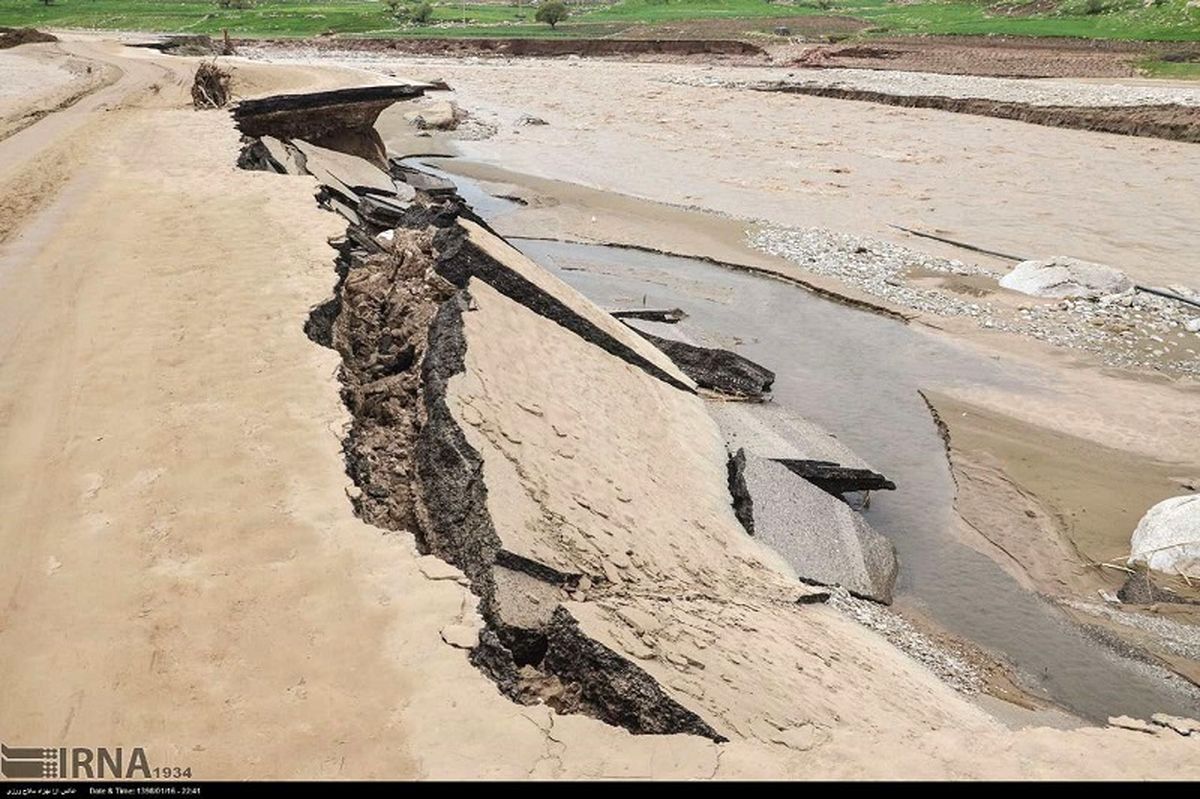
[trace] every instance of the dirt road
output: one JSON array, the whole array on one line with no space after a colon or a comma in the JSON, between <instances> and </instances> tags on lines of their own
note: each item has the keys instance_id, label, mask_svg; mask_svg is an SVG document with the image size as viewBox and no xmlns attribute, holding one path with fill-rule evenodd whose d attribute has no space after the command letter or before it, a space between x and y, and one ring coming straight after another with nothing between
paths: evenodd
<instances>
[{"instance_id":1,"label":"dirt road","mask_svg":"<svg viewBox=\"0 0 1200 799\"><path fill-rule=\"evenodd\" d=\"M115 84L0 144L9 181L52 163L36 190L39 203L3 215L9 230L20 230L1 255L0 385L0 535L6 552L0 570L0 666L7 741L145 746L155 766L194 766L198 776L401 775L411 773L402 735L386 735L405 680L388 660L388 599L402 583L387 552L405 543L381 538L354 519L341 496L336 434L342 410L321 379L332 371L332 359L308 342L300 328L305 308L329 283L324 237L337 227L305 195L231 168L238 140L224 113L197 113L182 107L191 67L116 56L107 47L86 45L76 52L118 65L122 75ZM338 658L311 658L316 651L338 652ZM286 464L309 463L302 475Z\"/></svg>"}]
</instances>

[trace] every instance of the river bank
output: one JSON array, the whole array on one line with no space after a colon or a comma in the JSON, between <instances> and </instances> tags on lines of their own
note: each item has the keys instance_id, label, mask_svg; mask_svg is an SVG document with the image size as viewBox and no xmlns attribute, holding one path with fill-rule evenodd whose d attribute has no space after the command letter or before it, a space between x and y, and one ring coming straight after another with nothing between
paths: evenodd
<instances>
[{"instance_id":1,"label":"river bank","mask_svg":"<svg viewBox=\"0 0 1200 799\"><path fill-rule=\"evenodd\" d=\"M1200 467L1180 431L1195 431L1197 390L1190 381L1160 380L1147 372L1159 364L1141 359L1142 369L1117 372L1100 367L1133 363L1123 352L1130 339L1103 338L1082 353L1074 340L1076 329L1068 321L1066 342L1049 327L1034 330L1033 341L1014 339L1014 330L996 322L1004 311L990 310L983 325L979 305L998 300L1000 308L1028 319L1027 304L983 283L972 284L971 269L985 275L1003 274L1004 261L902 236L909 258L901 277L919 293L932 285L941 291L916 304L910 289L894 290L889 272L859 282L832 271L797 269L796 262L749 245L768 226L700 207L655 202L621 192L521 172L474 158L481 153L511 151L509 144L489 138L454 143L452 150L439 150L444 136L411 140L411 131L385 119L383 125L399 148L468 152L472 158L437 159L436 167L480 182L473 197L493 213L489 217L499 230L523 240L544 238L620 245L681 254L780 276L848 303L905 318L978 347L1005 361L1055 373L1034 390L974 383L960 373L952 382L954 392L977 403L997 425L1002 420L1032 442L1043 425L1079 440L1079 446L1059 451L1079 455L1033 477L1010 465L1004 477L981 493L962 476L964 457L954 464L959 486L954 527L958 539L990 555L1032 592L1084 602L1067 613L1095 626L1111 611L1086 606L1099 600L1098 590L1111 597L1127 575L1100 565L1126 554L1129 534L1143 511L1159 499L1187 491ZM1195 667L1139 632L1127 630L1119 639L1146 649L1148 660L1193 680ZM1013 484L1049 503L1031 516L1013 517ZM1015 561L1003 532L1011 523L1038 531L1025 536L1029 547ZM1140 495L1118 476L1129 468L1159 477ZM1068 509L1045 498L1079 483L1085 473L1106 479L1084 480ZM717 341L753 352L753 339L727 328ZM1093 453L1107 448L1135 463L1101 468ZM1183 339L1177 362L1186 371L1200 363ZM910 265L917 259L942 259L938 270ZM1081 539L1102 545L1078 547ZM1054 668L1040 665L1036 670L1046 674ZM538 250L537 240L521 245ZM968 315L955 308L972 306ZM1168 314L1181 311L1167 304Z\"/></svg>"}]
</instances>

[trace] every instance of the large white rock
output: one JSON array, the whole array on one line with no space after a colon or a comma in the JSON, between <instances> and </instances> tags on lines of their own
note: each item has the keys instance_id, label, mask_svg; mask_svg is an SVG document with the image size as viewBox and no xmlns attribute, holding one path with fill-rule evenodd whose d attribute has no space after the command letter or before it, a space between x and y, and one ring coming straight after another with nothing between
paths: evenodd
<instances>
[{"instance_id":1,"label":"large white rock","mask_svg":"<svg viewBox=\"0 0 1200 799\"><path fill-rule=\"evenodd\" d=\"M404 118L419 129L454 130L466 115L455 103L447 101L441 101L404 114Z\"/></svg>"},{"instance_id":2,"label":"large white rock","mask_svg":"<svg viewBox=\"0 0 1200 799\"><path fill-rule=\"evenodd\" d=\"M1121 271L1107 266L1064 256L1057 256L1044 260L1032 260L1021 262L998 282L1001 287L1034 296L1060 299L1073 298L1097 299L1103 296L1127 292L1133 289L1133 282Z\"/></svg>"},{"instance_id":3,"label":"large white rock","mask_svg":"<svg viewBox=\"0 0 1200 799\"><path fill-rule=\"evenodd\" d=\"M1152 507L1141 520L1132 536L1130 562L1145 563L1150 569L1170 573L1182 572L1200 577L1200 493L1166 499Z\"/></svg>"}]
</instances>

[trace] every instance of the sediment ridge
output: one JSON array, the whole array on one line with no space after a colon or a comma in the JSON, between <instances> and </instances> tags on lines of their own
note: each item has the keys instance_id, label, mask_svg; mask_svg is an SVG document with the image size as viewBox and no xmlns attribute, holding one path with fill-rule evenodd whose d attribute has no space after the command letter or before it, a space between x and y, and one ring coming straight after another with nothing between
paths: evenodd
<instances>
[{"instance_id":1,"label":"sediment ridge","mask_svg":"<svg viewBox=\"0 0 1200 799\"><path fill-rule=\"evenodd\" d=\"M921 108L993 117L1047 126L1200 143L1200 107L1171 104L1128 106L1057 106L974 98L902 94L828 86L816 86L782 82L770 82L750 86L755 91L788 93L914 108Z\"/></svg>"}]
</instances>

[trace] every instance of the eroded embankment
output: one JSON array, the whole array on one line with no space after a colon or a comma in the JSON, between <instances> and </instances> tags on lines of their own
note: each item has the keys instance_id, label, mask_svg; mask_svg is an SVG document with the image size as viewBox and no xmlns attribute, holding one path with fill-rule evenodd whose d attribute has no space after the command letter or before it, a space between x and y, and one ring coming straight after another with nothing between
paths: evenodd
<instances>
[{"instance_id":1,"label":"eroded embankment","mask_svg":"<svg viewBox=\"0 0 1200 799\"><path fill-rule=\"evenodd\" d=\"M486 625L471 659L516 701L544 701L563 712L583 712L639 732L689 732L720 740L725 737L665 694L654 679L624 657L589 638L558 600L564 591L578 597L606 582L507 548L489 513L483 456L469 443L452 407L452 384L466 371L467 336L463 316L478 309L477 300L466 287L458 288L441 275L447 273L469 283L465 238L453 203L417 207L393 230L385 247L374 253L357 251L350 238L338 242L338 285L333 299L314 310L307 331L315 341L335 348L342 356L343 397L355 420L344 444L348 472L358 489L352 497L358 514L377 527L415 533L422 548L457 566L468 576Z\"/></svg>"},{"instance_id":2,"label":"eroded embankment","mask_svg":"<svg viewBox=\"0 0 1200 799\"><path fill-rule=\"evenodd\" d=\"M241 162L255 169L319 176L321 204L348 219L347 235L335 241L338 277L336 295L314 309L306 329L314 340L339 350L345 398L354 416L345 447L358 512L382 528L411 532L424 550L456 566L479 599L478 614L464 607L464 624L441 629L442 641L461 649L514 701L586 714L637 733L682 733L806 752L870 730L911 739L935 728L985 732L992 723L933 676L820 601L827 592L799 583L781 558L745 533L732 507L725 441L688 376L654 347L504 242L455 198L434 199L396 172L389 176L364 161L345 162L320 148L262 137Z\"/></svg>"},{"instance_id":3,"label":"eroded embankment","mask_svg":"<svg viewBox=\"0 0 1200 799\"><path fill-rule=\"evenodd\" d=\"M705 411L682 375L619 325L605 330L601 313L544 283L486 231L449 213L435 215L444 228L426 224L429 214L418 212L394 231L389 251L348 259L331 340L344 356L347 397L356 422L347 443L348 465L363 494L356 499L363 517L387 528L415 530L423 547L463 570L479 598L486 627L471 657L515 701L544 701L562 712L583 712L643 734L687 732L723 741L733 731L634 661L655 651L649 637L663 627L670 598L697 594L727 613L735 595L723 574L705 579L708 568L728 569L729 545L753 563L755 546L726 523L734 517L724 485L705 472L722 467L723 448L715 435L690 460L669 503L653 480L640 491L637 484L664 447L679 440L680 429L642 438L640 448L612 426L627 425L644 406L673 406L697 425ZM786 605L819 593L772 575L763 561L755 569L731 568L735 576ZM621 507L641 500L676 506L649 519ZM677 506L687 497L706 499L690 515ZM694 668L686 655L675 654L673 663ZM673 520L685 529L662 535Z\"/></svg>"},{"instance_id":4,"label":"eroded embankment","mask_svg":"<svg viewBox=\"0 0 1200 799\"><path fill-rule=\"evenodd\" d=\"M910 95L828 86L815 86L781 82L771 82L751 86L754 91L790 93L914 108L921 108L993 117L1040 125L1189 142L1200 142L1200 107L1169 104L1131 106L1058 106L1002 101L979 98L963 98L932 95Z\"/></svg>"},{"instance_id":5,"label":"eroded embankment","mask_svg":"<svg viewBox=\"0 0 1200 799\"><path fill-rule=\"evenodd\" d=\"M757 56L765 54L762 48L748 42L729 39L564 39L468 38L313 38L304 43L322 50L413 54L418 55L555 57L574 55L593 57L612 56L669 55L722 55ZM296 41L285 39L237 39L234 44L239 47L269 46L292 47Z\"/></svg>"},{"instance_id":6,"label":"eroded embankment","mask_svg":"<svg viewBox=\"0 0 1200 799\"><path fill-rule=\"evenodd\" d=\"M419 191L410 203L385 198L387 222L378 222L383 181L362 166L340 165L320 150L270 139L251 142L241 163L274 171L342 169L347 182L327 178L322 201L349 217L347 236L337 241L335 297L314 309L306 329L312 339L341 353L343 397L354 421L344 446L356 512L380 528L414 532L422 548L461 568L478 597L486 628L472 646L472 661L518 702L544 702L563 712L582 712L639 733L692 733L720 741L739 730L724 714L728 705L704 707L663 669L690 671L704 668L694 655L717 641L707 619L725 612L764 614L824 597L824 592L798 584L737 526L726 484L724 446L686 374L649 343L525 258L472 217L457 198L437 200ZM662 408L668 420L653 434L640 430L646 408ZM660 460L671 461L678 473L656 478ZM677 598L704 605L696 609L671 607Z\"/></svg>"},{"instance_id":7,"label":"eroded embankment","mask_svg":"<svg viewBox=\"0 0 1200 799\"><path fill-rule=\"evenodd\" d=\"M456 198L426 194L401 169L387 176L364 162L345 163L320 148L263 137L251 143L241 162L248 167L320 176L322 204L348 218L347 235L336 244L338 282L335 296L312 311L309 336L342 354L343 396L355 420L344 445L355 507L363 518L382 528L413 533L422 548L461 569L478 599L484 630L452 637L511 699L594 716L637 733L692 733L718 741L740 737L804 748L825 738L844 713L817 700L831 680L855 682L863 690L900 690L873 685L872 664L895 655L857 637L853 623L817 605L828 592L797 581L781 558L745 532L733 507L724 439L696 391L697 381L646 340L497 237ZM902 683L929 691L929 675L915 676L906 663ZM827 658L813 643L837 639L841 655ZM808 694L819 710L804 710L795 700ZM881 711L869 703L860 712L864 723ZM803 664L803 669L780 669L781 660Z\"/></svg>"}]
</instances>

